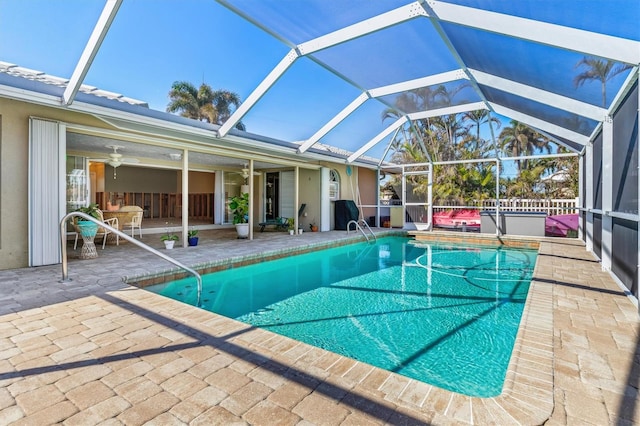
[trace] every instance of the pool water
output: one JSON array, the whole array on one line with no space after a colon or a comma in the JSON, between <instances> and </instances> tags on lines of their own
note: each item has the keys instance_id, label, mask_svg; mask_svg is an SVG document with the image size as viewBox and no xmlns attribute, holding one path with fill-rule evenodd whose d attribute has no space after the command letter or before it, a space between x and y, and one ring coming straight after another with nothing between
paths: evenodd
<instances>
[{"instance_id":1,"label":"pool water","mask_svg":"<svg viewBox=\"0 0 640 426\"><path fill-rule=\"evenodd\" d=\"M401 236L379 239L375 244L360 243L228 270L204 276L202 292L199 296L193 278L152 286L146 289L307 343L449 390L471 396L488 397L500 395L537 256L536 250L530 250L417 243Z\"/></svg>"}]
</instances>

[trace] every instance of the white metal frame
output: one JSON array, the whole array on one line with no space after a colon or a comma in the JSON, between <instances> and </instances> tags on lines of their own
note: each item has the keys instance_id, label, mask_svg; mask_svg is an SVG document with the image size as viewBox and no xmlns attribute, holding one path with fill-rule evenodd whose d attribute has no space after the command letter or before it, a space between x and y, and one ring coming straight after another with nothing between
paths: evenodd
<instances>
[{"instance_id":1,"label":"white metal frame","mask_svg":"<svg viewBox=\"0 0 640 426\"><path fill-rule=\"evenodd\" d=\"M124 0L107 0L102 12L86 45L80 59L62 96L62 102L66 105L70 105L73 101L105 37L123 1Z\"/></svg>"}]
</instances>

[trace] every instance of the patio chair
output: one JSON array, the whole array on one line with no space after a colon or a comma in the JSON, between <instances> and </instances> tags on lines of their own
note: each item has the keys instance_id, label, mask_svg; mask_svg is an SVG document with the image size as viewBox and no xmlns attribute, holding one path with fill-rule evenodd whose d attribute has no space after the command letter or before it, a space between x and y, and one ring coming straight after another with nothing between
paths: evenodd
<instances>
[{"instance_id":1,"label":"patio chair","mask_svg":"<svg viewBox=\"0 0 640 426\"><path fill-rule=\"evenodd\" d=\"M123 230L128 228L131 232L131 236L134 237L135 229L138 228L139 236L142 237L141 229L141 225L142 219L144 215L144 210L140 207L136 205L125 205L120 208L118 212L122 213L121 220L123 226Z\"/></svg>"},{"instance_id":2,"label":"patio chair","mask_svg":"<svg viewBox=\"0 0 640 426\"><path fill-rule=\"evenodd\" d=\"M105 219L101 210L97 210L99 216L98 220L116 229L119 229L118 219L116 218ZM108 234L109 235L113 233L109 230L100 226L98 229L95 237L102 237L102 249L104 250L106 243ZM76 234L74 244L74 251L77 247L78 237L80 234L80 230L77 225L77 220L74 220L73 226ZM115 233L116 239L116 245L119 245L119 236Z\"/></svg>"},{"instance_id":3,"label":"patio chair","mask_svg":"<svg viewBox=\"0 0 640 426\"><path fill-rule=\"evenodd\" d=\"M131 215L130 221L123 224L123 228L129 228L131 233L131 237L135 237L135 229L138 228L139 237L142 237L141 228L141 224L143 216L143 211L139 211Z\"/></svg>"}]
</instances>

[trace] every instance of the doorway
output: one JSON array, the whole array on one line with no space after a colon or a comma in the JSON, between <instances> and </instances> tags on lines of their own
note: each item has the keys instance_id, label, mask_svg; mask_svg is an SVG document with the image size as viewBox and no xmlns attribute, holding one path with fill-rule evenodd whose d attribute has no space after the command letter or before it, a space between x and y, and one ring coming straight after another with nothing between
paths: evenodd
<instances>
[{"instance_id":1,"label":"doorway","mask_svg":"<svg viewBox=\"0 0 640 426\"><path fill-rule=\"evenodd\" d=\"M265 214L265 220L274 220L280 216L279 207L280 203L279 196L279 180L280 176L279 172L273 172L271 173L266 173L266 180L265 199L266 203Z\"/></svg>"}]
</instances>

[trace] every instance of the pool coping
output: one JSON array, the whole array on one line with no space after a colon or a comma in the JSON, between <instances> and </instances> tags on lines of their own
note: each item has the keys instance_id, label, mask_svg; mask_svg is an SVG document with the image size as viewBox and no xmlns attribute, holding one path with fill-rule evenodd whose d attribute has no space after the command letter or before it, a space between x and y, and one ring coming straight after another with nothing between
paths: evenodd
<instances>
[{"instance_id":1,"label":"pool coping","mask_svg":"<svg viewBox=\"0 0 640 426\"><path fill-rule=\"evenodd\" d=\"M322 378L330 383L337 383L353 392L375 399L382 399L400 410L428 421L451 420L472 424L541 424L551 416L554 404L553 395L554 376L553 367L553 289L540 278L544 260L538 256L532 280L506 375L502 393L498 396L489 398L470 397L446 390L312 346L272 332L248 326L243 323L175 301L175 303L197 310L202 315L209 314L217 329L221 328L243 330L230 341L263 356L295 367L298 371ZM204 271L208 269L219 270L286 256L363 241L355 238L262 253L189 266ZM449 233L430 233L432 239L443 242L485 243L495 240L508 246L527 247L544 244L542 240L526 238L496 238L492 236L453 235ZM138 288L184 274L174 269L155 272L149 280L141 280L142 276L122 277L129 284L136 280ZM384 236L408 234L399 231Z\"/></svg>"}]
</instances>

